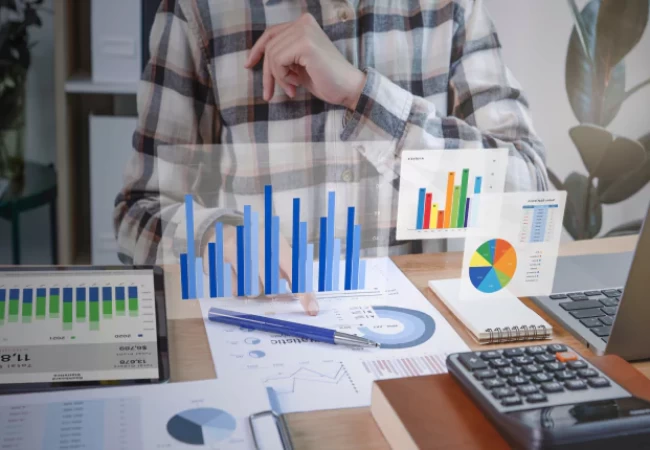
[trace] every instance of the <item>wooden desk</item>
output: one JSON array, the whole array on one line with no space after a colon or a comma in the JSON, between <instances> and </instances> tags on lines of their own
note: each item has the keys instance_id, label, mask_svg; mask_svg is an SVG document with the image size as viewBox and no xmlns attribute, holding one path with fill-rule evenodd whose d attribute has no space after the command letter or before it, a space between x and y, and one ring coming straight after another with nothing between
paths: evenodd
<instances>
[{"instance_id":1,"label":"wooden desk","mask_svg":"<svg viewBox=\"0 0 650 450\"><path fill-rule=\"evenodd\" d=\"M288 419L295 446L300 449L323 448L323 443L327 443L326 448L347 449L389 449L388 445L374 421L368 408L351 409L291 414ZM216 376L198 303L170 299L168 306L170 345L171 372L172 381L188 381L215 378ZM480 346L473 340L461 324L427 286L428 280L459 277L463 255L459 253L432 254L400 256L393 259L397 265L423 294L442 314L472 349L482 349L522 345L511 344ZM633 250L637 237L623 237L588 241L565 243L561 248L561 255L574 255L623 252ZM526 298L524 303L547 320L554 327L554 341L569 345L587 357L592 353ZM179 292L178 275L170 274L167 292ZM650 379L650 361L633 364Z\"/></svg>"}]
</instances>

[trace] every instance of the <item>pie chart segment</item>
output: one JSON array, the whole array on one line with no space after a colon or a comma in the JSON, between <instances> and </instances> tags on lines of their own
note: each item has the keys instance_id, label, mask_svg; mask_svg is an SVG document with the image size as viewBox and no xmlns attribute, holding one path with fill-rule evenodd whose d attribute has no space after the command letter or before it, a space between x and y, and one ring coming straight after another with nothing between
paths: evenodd
<instances>
[{"instance_id":1,"label":"pie chart segment","mask_svg":"<svg viewBox=\"0 0 650 450\"><path fill-rule=\"evenodd\" d=\"M231 415L225 411L214 408L196 408L181 412L170 419L167 424L167 430L170 435L177 440L184 443L194 445L207 445L227 439L233 432L236 428L236 419Z\"/></svg>"},{"instance_id":2,"label":"pie chart segment","mask_svg":"<svg viewBox=\"0 0 650 450\"><path fill-rule=\"evenodd\" d=\"M469 275L472 285L481 292L486 293L492 293L497 292L507 286L515 275L517 264L517 257L516 252L510 243L502 239L492 239L480 245L470 259Z\"/></svg>"}]
</instances>

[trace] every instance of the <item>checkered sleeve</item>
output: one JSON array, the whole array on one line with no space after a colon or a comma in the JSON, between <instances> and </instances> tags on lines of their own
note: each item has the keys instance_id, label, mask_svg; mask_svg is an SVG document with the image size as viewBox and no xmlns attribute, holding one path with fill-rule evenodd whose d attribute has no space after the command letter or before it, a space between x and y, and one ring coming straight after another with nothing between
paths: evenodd
<instances>
[{"instance_id":1,"label":"checkered sleeve","mask_svg":"<svg viewBox=\"0 0 650 450\"><path fill-rule=\"evenodd\" d=\"M355 111L348 113L341 136L342 140L363 140L392 139L396 145L389 147L378 147L375 153L365 154L380 172L393 167L402 149L505 148L509 149L509 161L506 184L506 190L547 190L549 185L545 164L545 147L534 132L527 102L520 86L504 63L496 30L481 0L459 0L457 4L458 26L453 38L449 77L449 110L444 115L432 102L412 94L371 68L366 69L367 79Z\"/></svg>"},{"instance_id":2,"label":"checkered sleeve","mask_svg":"<svg viewBox=\"0 0 650 450\"><path fill-rule=\"evenodd\" d=\"M163 0L156 15L150 38L151 58L144 71L137 96L138 110L138 125L133 137L134 152L125 173L124 187L115 200L114 225L121 261L128 264L142 264L163 263L168 256L176 256L186 240L183 202L186 194L194 194L195 226L197 248L212 224L222 216L237 217L235 212L208 206L201 192L215 192L218 179L212 175L211 165L205 162L211 143L217 142L220 124L209 68L201 42L198 22L192 17L192 11L179 0Z\"/></svg>"}]
</instances>

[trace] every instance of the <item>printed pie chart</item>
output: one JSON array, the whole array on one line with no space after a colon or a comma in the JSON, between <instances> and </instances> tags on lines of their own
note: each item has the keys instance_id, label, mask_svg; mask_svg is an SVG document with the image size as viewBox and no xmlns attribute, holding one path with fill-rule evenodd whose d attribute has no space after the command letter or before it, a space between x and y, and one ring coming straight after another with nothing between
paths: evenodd
<instances>
[{"instance_id":1,"label":"printed pie chart","mask_svg":"<svg viewBox=\"0 0 650 450\"><path fill-rule=\"evenodd\" d=\"M472 256L469 266L469 274L470 280L474 287L481 292L486 293L494 293L506 287L514 276L517 266L517 255L515 250L510 243L502 239L492 239L479 246Z\"/></svg>"},{"instance_id":2,"label":"printed pie chart","mask_svg":"<svg viewBox=\"0 0 650 450\"><path fill-rule=\"evenodd\" d=\"M228 413L222 410L214 408L198 408L186 410L174 416L167 422L167 430L170 435L177 440L184 443L194 445L207 445L227 439L233 432L236 428L236 419Z\"/></svg>"},{"instance_id":3,"label":"printed pie chart","mask_svg":"<svg viewBox=\"0 0 650 450\"><path fill-rule=\"evenodd\" d=\"M390 331L386 333L380 331L386 330L386 324L379 329L371 329L367 327L360 327L359 330L363 333L363 337L381 344L381 349L403 349L417 346L431 339L435 332L435 321L431 316L419 311L396 307L382 306L377 306L372 308L379 319L387 319L393 323L393 327L400 325L400 331L396 332Z\"/></svg>"}]
</instances>

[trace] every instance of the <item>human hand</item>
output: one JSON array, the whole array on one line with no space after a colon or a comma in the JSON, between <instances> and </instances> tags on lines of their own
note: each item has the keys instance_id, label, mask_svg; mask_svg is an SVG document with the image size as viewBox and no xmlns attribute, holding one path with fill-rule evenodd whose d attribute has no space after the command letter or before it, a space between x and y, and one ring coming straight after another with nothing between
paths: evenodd
<instances>
[{"instance_id":1,"label":"human hand","mask_svg":"<svg viewBox=\"0 0 650 450\"><path fill-rule=\"evenodd\" d=\"M274 94L276 81L290 98L296 96L296 86L303 86L313 95L330 104L342 105L351 110L355 109L366 79L366 75L347 61L330 40L311 14L303 14L298 20L269 27L262 35L252 48L245 67L250 69L259 62L264 54L263 79L264 100L270 101Z\"/></svg>"},{"instance_id":2,"label":"human hand","mask_svg":"<svg viewBox=\"0 0 650 450\"><path fill-rule=\"evenodd\" d=\"M231 285L233 288L233 294L236 294L237 280L237 240L236 227L231 225L224 225L223 230L223 238L224 262L230 264L231 269ZM291 247L286 239L280 235L279 245L280 253L279 267L280 271L280 279L284 278L288 281L290 289L292 285L291 256ZM312 315L317 315L319 311L319 306L315 297L314 293L299 293L295 294L281 294L278 296L292 296L297 297L307 314ZM264 233L260 230L258 240L260 246L258 268L259 266L259 287L260 297L264 297L265 287L264 281L265 265L265 261L263 248L264 238ZM208 245L203 253L204 271L208 272L208 263L209 259L208 250ZM214 241L214 235L212 235L209 240Z\"/></svg>"}]
</instances>

